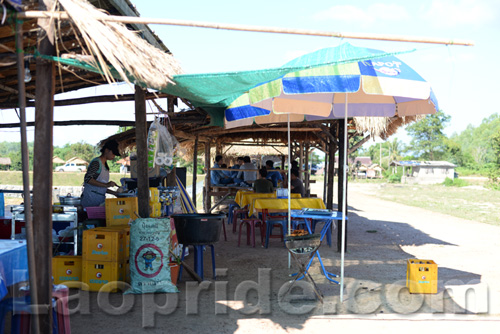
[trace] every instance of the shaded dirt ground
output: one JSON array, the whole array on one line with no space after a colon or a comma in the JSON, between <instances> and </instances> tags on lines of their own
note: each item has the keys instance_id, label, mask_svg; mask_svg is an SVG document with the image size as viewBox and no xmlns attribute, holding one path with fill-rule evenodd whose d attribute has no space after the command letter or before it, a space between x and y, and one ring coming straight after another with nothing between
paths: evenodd
<instances>
[{"instance_id":1,"label":"shaded dirt ground","mask_svg":"<svg viewBox=\"0 0 500 334\"><path fill-rule=\"evenodd\" d=\"M324 304L319 303L304 279L284 300L278 296L288 287L289 274L298 271L294 261L288 269L288 253L279 239L271 239L269 248L247 246L243 235L241 247L237 247L237 234L233 234L231 225L227 226L227 242L222 238L216 246L217 281L212 279L210 257L208 249L204 257L206 281L199 285L193 281L184 273L182 281L178 283L179 294L133 295L87 293L73 290L71 323L73 333L263 333L287 333L350 330L356 331L421 333L425 331L437 332L444 329L458 333L474 331L488 333L500 332L500 267L496 263L500 249L500 228L376 199L363 184L351 184L349 190L348 248L345 257L345 283L343 304L339 299L339 285L331 283L321 274L316 259L310 272L324 296ZM406 260L412 258L435 260L439 267L438 293L433 295L409 294L405 287L406 271ZM340 273L340 254L336 250L336 230L334 230L332 248L323 242L320 252L328 271ZM191 254L186 261L192 264ZM261 237L257 231L257 245Z\"/></svg>"}]
</instances>

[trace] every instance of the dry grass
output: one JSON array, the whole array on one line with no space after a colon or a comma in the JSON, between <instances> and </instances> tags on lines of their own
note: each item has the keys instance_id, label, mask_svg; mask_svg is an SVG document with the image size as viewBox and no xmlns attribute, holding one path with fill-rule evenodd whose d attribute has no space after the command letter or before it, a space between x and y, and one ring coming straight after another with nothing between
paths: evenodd
<instances>
[{"instance_id":1,"label":"dry grass","mask_svg":"<svg viewBox=\"0 0 500 334\"><path fill-rule=\"evenodd\" d=\"M484 188L480 186L458 187L447 187L443 185L397 185L386 184L376 187L375 193L377 197L399 203L422 208L432 211L441 213L461 218L489 224L499 226L500 208L500 192Z\"/></svg>"}]
</instances>

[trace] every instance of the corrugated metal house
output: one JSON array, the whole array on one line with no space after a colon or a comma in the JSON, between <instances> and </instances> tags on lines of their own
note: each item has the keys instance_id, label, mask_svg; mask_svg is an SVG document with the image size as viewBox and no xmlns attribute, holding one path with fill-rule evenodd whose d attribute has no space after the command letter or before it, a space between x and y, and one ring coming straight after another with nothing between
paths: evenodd
<instances>
[{"instance_id":1,"label":"corrugated metal house","mask_svg":"<svg viewBox=\"0 0 500 334\"><path fill-rule=\"evenodd\" d=\"M403 176L401 181L402 183L429 184L443 183L446 178L454 179L454 168L457 166L447 161L393 161L390 166L403 166Z\"/></svg>"}]
</instances>

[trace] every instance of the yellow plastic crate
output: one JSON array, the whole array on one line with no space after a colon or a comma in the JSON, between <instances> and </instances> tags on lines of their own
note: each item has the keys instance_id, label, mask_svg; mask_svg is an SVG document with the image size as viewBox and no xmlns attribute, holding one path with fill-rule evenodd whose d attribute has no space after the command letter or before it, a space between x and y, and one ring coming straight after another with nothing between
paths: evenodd
<instances>
[{"instance_id":1,"label":"yellow plastic crate","mask_svg":"<svg viewBox=\"0 0 500 334\"><path fill-rule=\"evenodd\" d=\"M127 243L125 239L127 235L123 229L117 229L95 228L96 229L85 230L83 231L82 254L84 262L92 260L95 261L118 262L125 260L128 256L128 251L126 252L125 248Z\"/></svg>"},{"instance_id":2,"label":"yellow plastic crate","mask_svg":"<svg viewBox=\"0 0 500 334\"><path fill-rule=\"evenodd\" d=\"M153 218L157 218L161 217L161 203L151 203L151 201L149 205L150 211L150 217Z\"/></svg>"},{"instance_id":3,"label":"yellow plastic crate","mask_svg":"<svg viewBox=\"0 0 500 334\"><path fill-rule=\"evenodd\" d=\"M55 284L64 284L70 282L80 282L82 279L82 256L56 256L52 258L52 273L53 279Z\"/></svg>"},{"instance_id":4,"label":"yellow plastic crate","mask_svg":"<svg viewBox=\"0 0 500 334\"><path fill-rule=\"evenodd\" d=\"M117 282L123 282L125 279L125 263L123 262L90 261L83 260L82 273L83 271L82 289L90 291L114 292L119 291L121 284Z\"/></svg>"},{"instance_id":5,"label":"yellow plastic crate","mask_svg":"<svg viewBox=\"0 0 500 334\"><path fill-rule=\"evenodd\" d=\"M437 293L438 275L438 267L436 263L431 260L413 259L407 259L407 278L406 285L408 288L410 293L433 294Z\"/></svg>"},{"instance_id":6,"label":"yellow plastic crate","mask_svg":"<svg viewBox=\"0 0 500 334\"><path fill-rule=\"evenodd\" d=\"M153 203L159 203L160 199L159 195L159 191L158 188L150 187L149 190L149 200L150 204Z\"/></svg>"},{"instance_id":7,"label":"yellow plastic crate","mask_svg":"<svg viewBox=\"0 0 500 334\"><path fill-rule=\"evenodd\" d=\"M137 197L126 197L124 198L107 198L105 202L106 212L106 226L126 225L137 218L136 214L138 211L138 201Z\"/></svg>"},{"instance_id":8,"label":"yellow plastic crate","mask_svg":"<svg viewBox=\"0 0 500 334\"><path fill-rule=\"evenodd\" d=\"M119 240L123 240L123 244L121 248L123 248L124 252L124 259L128 259L129 257L130 243L130 227L128 226L112 226L110 227L101 227L95 228L95 230L110 231L116 231L114 230L122 231L124 234L124 238Z\"/></svg>"}]
</instances>

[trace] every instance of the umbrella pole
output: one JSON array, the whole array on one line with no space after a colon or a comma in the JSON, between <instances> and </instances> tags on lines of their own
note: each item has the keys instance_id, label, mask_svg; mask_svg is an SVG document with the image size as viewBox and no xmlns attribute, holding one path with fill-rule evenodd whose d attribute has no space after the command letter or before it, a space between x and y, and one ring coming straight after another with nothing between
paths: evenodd
<instances>
[{"instance_id":1,"label":"umbrella pole","mask_svg":"<svg viewBox=\"0 0 500 334\"><path fill-rule=\"evenodd\" d=\"M291 148L290 121L290 115L288 112L287 117L287 124L288 146L288 154L289 152L288 167L288 234L292 233L291 232L291 155ZM290 252L288 252L288 268L292 267L291 266L291 259Z\"/></svg>"},{"instance_id":2,"label":"umbrella pole","mask_svg":"<svg viewBox=\"0 0 500 334\"><path fill-rule=\"evenodd\" d=\"M345 108L344 131L344 152L343 181L343 185L342 216L342 222L341 245L341 265L340 296L340 302L343 302L344 272L344 268L345 246L344 248L345 240L345 231L346 205L346 200L347 172L347 163L348 141L348 131L347 127L348 121L348 95L346 92L345 97Z\"/></svg>"}]
</instances>

